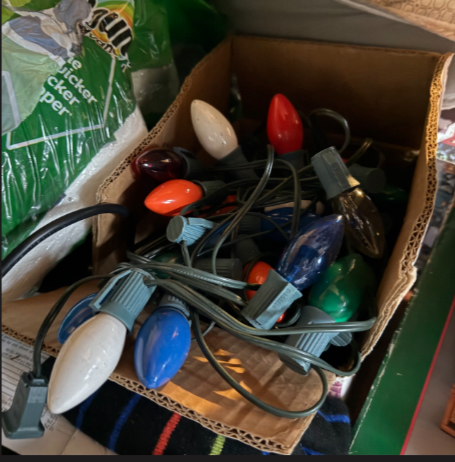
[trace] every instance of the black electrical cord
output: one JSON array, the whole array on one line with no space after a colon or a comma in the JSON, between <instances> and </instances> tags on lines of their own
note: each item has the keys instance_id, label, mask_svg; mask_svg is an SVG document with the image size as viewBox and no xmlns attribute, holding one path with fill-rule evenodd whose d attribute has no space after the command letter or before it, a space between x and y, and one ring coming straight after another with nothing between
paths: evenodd
<instances>
[{"instance_id":1,"label":"black electrical cord","mask_svg":"<svg viewBox=\"0 0 455 462\"><path fill-rule=\"evenodd\" d=\"M28 253L39 244L46 239L61 230L73 224L88 218L102 214L109 213L119 214L125 217L130 217L130 212L126 207L116 204L98 204L93 206L84 208L65 215L55 220L36 231L13 250L2 262L2 278L6 276L11 269ZM127 239L129 248L134 244L134 227L130 225Z\"/></svg>"},{"instance_id":2,"label":"black electrical cord","mask_svg":"<svg viewBox=\"0 0 455 462\"><path fill-rule=\"evenodd\" d=\"M358 161L367 151L372 144L373 140L369 138L366 138L360 147L344 164L348 167L352 165Z\"/></svg>"},{"instance_id":3,"label":"black electrical cord","mask_svg":"<svg viewBox=\"0 0 455 462\"><path fill-rule=\"evenodd\" d=\"M112 274L89 276L79 281L68 287L62 296L57 301L51 309L41 325L34 343L33 358L33 369L36 377L41 377L41 352L44 340L52 324L58 315L73 292L79 287L87 282L93 280L106 278L108 279L112 277Z\"/></svg>"},{"instance_id":4,"label":"black electrical cord","mask_svg":"<svg viewBox=\"0 0 455 462\"><path fill-rule=\"evenodd\" d=\"M204 197L201 199L186 206L180 211L179 215L184 216L189 213L201 209L206 206L211 204L216 199L223 195L227 195L228 189L236 188L244 185L248 185L257 183L257 179L242 179L227 184L213 193ZM259 160L259 165L261 162Z\"/></svg>"},{"instance_id":5,"label":"black electrical cord","mask_svg":"<svg viewBox=\"0 0 455 462\"><path fill-rule=\"evenodd\" d=\"M188 247L186 242L185 240L181 242L181 248L184 261L185 265L191 268L192 266L191 262L191 258L189 254ZM202 335L204 336L212 330L216 324L215 321L212 321L205 330ZM178 279L175 274L172 276L176 279ZM185 282L189 283L188 282L189 277L188 279L187 277ZM195 338L192 338L191 341L195 341Z\"/></svg>"},{"instance_id":6,"label":"black electrical cord","mask_svg":"<svg viewBox=\"0 0 455 462\"><path fill-rule=\"evenodd\" d=\"M270 197L270 192L275 193L274 196L276 199L276 193L283 189L291 179L294 180L293 196L294 206L293 223L291 227L291 237L297 232L300 215L300 207L301 191L299 174L305 170L303 169L298 171L288 162L278 158L275 158L275 163L281 163L288 169L291 171L291 176L285 179L277 179L269 177L266 183L271 182L279 182L278 186L271 191L266 192L266 198ZM265 164L266 171L269 167L271 162L273 162L273 153L274 151L272 146L268 144L268 159L265 161L258 161L254 164ZM222 171L240 170L248 167L251 164L241 164L230 167L217 168L217 170ZM245 197L249 195L248 190L244 192L245 198L242 200L237 193L237 201L245 205L246 202L251 200L251 196L247 199ZM265 199L262 197L258 199L257 203L252 205L251 208L260 204L260 206L264 207L263 200ZM251 186L256 190L258 186ZM265 185L264 187L261 189L265 189ZM275 164L272 165L273 168Z\"/></svg>"},{"instance_id":7,"label":"black electrical cord","mask_svg":"<svg viewBox=\"0 0 455 462\"><path fill-rule=\"evenodd\" d=\"M267 164L264 173L256 187L255 190L243 207L239 209L232 220L224 230L214 247L212 254L212 270L213 274L216 274L216 258L219 248L237 226L261 194L266 185L272 171L274 160L274 150L272 146L268 144L267 148L268 152Z\"/></svg>"},{"instance_id":8,"label":"black electrical cord","mask_svg":"<svg viewBox=\"0 0 455 462\"><path fill-rule=\"evenodd\" d=\"M102 214L109 213L119 214L130 218L129 222L127 241L129 250L133 247L135 231L134 223L131 219L130 212L126 207L116 204L98 204L94 206L87 207L65 215L53 221L34 233L25 240L8 255L2 262L2 278L6 276L11 269L28 253L39 244L52 235L69 226L85 219ZM113 275L103 275L91 276L83 279L70 286L54 305L46 317L41 325L35 340L33 358L34 372L37 377L41 377L41 349L48 331L53 322L74 290L86 282L96 279L110 278Z\"/></svg>"},{"instance_id":9,"label":"black electrical cord","mask_svg":"<svg viewBox=\"0 0 455 462\"><path fill-rule=\"evenodd\" d=\"M313 110L310 114L310 118L312 125L312 131L316 144L317 152L329 147L327 140L323 131L316 117L325 116L331 118L335 120L341 124L345 133L345 139L343 144L339 151L340 154L344 152L344 151L350 143L351 137L349 125L346 119L338 113L330 109L322 108Z\"/></svg>"},{"instance_id":10,"label":"black electrical cord","mask_svg":"<svg viewBox=\"0 0 455 462\"><path fill-rule=\"evenodd\" d=\"M260 237L275 231L275 229L269 229L255 234L242 236L231 241L223 244L220 248L224 248L235 244L246 239ZM213 248L201 250L206 241L202 240L207 236L205 236L198 242L200 242L193 252L193 255L197 255L199 257L205 254L213 251ZM309 211L315 204L320 197L316 195L311 201L308 206L301 210L302 215ZM274 221L274 226L277 226L282 229L290 225L293 221L289 221L283 224L277 225ZM215 232L220 228L215 228L210 231Z\"/></svg>"},{"instance_id":11,"label":"black electrical cord","mask_svg":"<svg viewBox=\"0 0 455 462\"><path fill-rule=\"evenodd\" d=\"M328 386L327 379L322 369L317 366L313 365L313 367L321 379L322 385L322 391L321 398L311 407L302 411L290 411L277 408L263 401L255 396L239 384L220 364L208 347L202 334L198 313L194 310L191 310L190 313L193 329L198 345L206 358L212 366L225 381L243 397L261 409L276 416L288 418L300 418L305 417L315 412L321 407L325 400L328 393Z\"/></svg>"}]
</instances>

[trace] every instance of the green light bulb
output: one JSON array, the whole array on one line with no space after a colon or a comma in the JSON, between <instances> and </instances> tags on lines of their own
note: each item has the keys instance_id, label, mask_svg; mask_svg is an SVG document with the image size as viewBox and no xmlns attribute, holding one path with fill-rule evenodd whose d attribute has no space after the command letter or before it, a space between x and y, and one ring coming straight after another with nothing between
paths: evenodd
<instances>
[{"instance_id":1,"label":"green light bulb","mask_svg":"<svg viewBox=\"0 0 455 462\"><path fill-rule=\"evenodd\" d=\"M162 263L177 264L183 264L183 259L181 255L177 253L162 253L164 254L160 254L153 259L153 261ZM166 279L169 277L168 274L157 270L152 271L158 278L162 279Z\"/></svg>"},{"instance_id":2,"label":"green light bulb","mask_svg":"<svg viewBox=\"0 0 455 462\"><path fill-rule=\"evenodd\" d=\"M318 282L312 286L309 299L309 305L313 306L320 309L329 315L337 322L344 322L349 320L357 311L362 301L366 290L373 292L376 286L376 282L374 274L372 270L364 261L361 255L357 254L350 254L340 259L331 265L320 278Z\"/></svg>"},{"instance_id":3,"label":"green light bulb","mask_svg":"<svg viewBox=\"0 0 455 462\"><path fill-rule=\"evenodd\" d=\"M381 212L385 212L389 213L392 211L399 210L402 214L404 209L405 209L408 203L409 195L406 191L397 187L390 185L386 185L384 189L381 192L374 194L369 195L377 207Z\"/></svg>"}]
</instances>

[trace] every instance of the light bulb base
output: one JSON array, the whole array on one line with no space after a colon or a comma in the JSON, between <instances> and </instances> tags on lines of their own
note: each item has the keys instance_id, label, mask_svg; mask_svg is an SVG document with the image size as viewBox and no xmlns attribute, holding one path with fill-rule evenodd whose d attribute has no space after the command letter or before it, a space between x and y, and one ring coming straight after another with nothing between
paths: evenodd
<instances>
[{"instance_id":1,"label":"light bulb base","mask_svg":"<svg viewBox=\"0 0 455 462\"><path fill-rule=\"evenodd\" d=\"M222 259L218 258L220 259L216 259L216 269L217 275L227 278L240 281L242 277L243 268L242 263L238 258L230 259ZM200 259L195 263L194 267L197 269L211 273L212 273L212 259Z\"/></svg>"},{"instance_id":2,"label":"light bulb base","mask_svg":"<svg viewBox=\"0 0 455 462\"><path fill-rule=\"evenodd\" d=\"M338 336L337 332L332 333L326 332L319 332L312 334L296 334L288 336L285 343L302 351L313 354L318 357L324 352L334 338ZM301 327L310 326L313 324L335 323L333 318L321 310L312 306L307 305L303 307L301 316L295 327ZM292 370L302 375L308 375L312 364L303 360L299 360L291 358L285 355L279 354L280 360L288 367Z\"/></svg>"},{"instance_id":3,"label":"light bulb base","mask_svg":"<svg viewBox=\"0 0 455 462\"><path fill-rule=\"evenodd\" d=\"M208 230L214 228L216 224L208 220L201 218L189 218L178 215L180 216L173 217L168 224L166 232L167 239L171 242L179 243L185 241L188 246L190 246L197 242Z\"/></svg>"},{"instance_id":4,"label":"light bulb base","mask_svg":"<svg viewBox=\"0 0 455 462\"><path fill-rule=\"evenodd\" d=\"M41 417L46 403L48 388L47 379L35 377L34 372L22 373L18 383L12 404L9 410L2 413L2 427L6 437L12 439L24 439L39 438L43 436L45 430L41 421Z\"/></svg>"},{"instance_id":5,"label":"light bulb base","mask_svg":"<svg viewBox=\"0 0 455 462\"><path fill-rule=\"evenodd\" d=\"M137 317L148 302L157 286L146 286L144 280L145 276L143 273L134 271L126 271L114 277L103 287L93 301L88 305L94 310L111 315L116 318L124 324L130 333ZM151 275L149 279L154 279Z\"/></svg>"},{"instance_id":6,"label":"light bulb base","mask_svg":"<svg viewBox=\"0 0 455 462\"><path fill-rule=\"evenodd\" d=\"M307 151L303 150L298 150L279 155L275 158L278 160L283 160L288 162L298 171L305 167L304 158ZM290 169L277 169L276 170L279 175L287 177L292 175ZM280 164L276 164L277 166Z\"/></svg>"},{"instance_id":7,"label":"light bulb base","mask_svg":"<svg viewBox=\"0 0 455 462\"><path fill-rule=\"evenodd\" d=\"M238 146L237 148L218 162L215 166L218 167L233 167L237 165L245 164L249 163L243 153L241 146ZM226 172L226 177L234 181L244 179L259 179L253 168L248 168L246 167L241 169Z\"/></svg>"},{"instance_id":8,"label":"light bulb base","mask_svg":"<svg viewBox=\"0 0 455 462\"><path fill-rule=\"evenodd\" d=\"M238 232L239 234L250 235L258 233L262 231L261 226L261 218L258 216L250 215L246 215L240 222Z\"/></svg>"},{"instance_id":9,"label":"light bulb base","mask_svg":"<svg viewBox=\"0 0 455 462\"><path fill-rule=\"evenodd\" d=\"M191 180L209 178L210 174L207 168L202 162L195 158L194 154L191 152L182 148L174 147L173 150L177 155L181 157L185 165L184 179L191 181Z\"/></svg>"},{"instance_id":10,"label":"light bulb base","mask_svg":"<svg viewBox=\"0 0 455 462\"><path fill-rule=\"evenodd\" d=\"M253 260L257 259L261 256L261 252L256 244L252 238L248 238L238 242L234 244L233 249L235 257L241 261L243 266ZM238 238L245 237L245 235L238 235Z\"/></svg>"},{"instance_id":11,"label":"light bulb base","mask_svg":"<svg viewBox=\"0 0 455 462\"><path fill-rule=\"evenodd\" d=\"M318 177L327 195L327 201L343 193L344 192L354 188L360 184L351 174L347 168L338 152L334 147L330 147L316 154L312 157L311 162Z\"/></svg>"},{"instance_id":12,"label":"light bulb base","mask_svg":"<svg viewBox=\"0 0 455 462\"><path fill-rule=\"evenodd\" d=\"M213 194L218 192L218 191L226 186L226 183L221 180L200 181L194 180L193 182L202 188L204 195L204 197L207 197Z\"/></svg>"},{"instance_id":13,"label":"light bulb base","mask_svg":"<svg viewBox=\"0 0 455 462\"><path fill-rule=\"evenodd\" d=\"M272 328L280 317L294 301L303 296L293 285L289 283L277 273L273 270L270 270L266 280L260 287L248 304L242 311L242 316L256 328L268 330Z\"/></svg>"},{"instance_id":14,"label":"light bulb base","mask_svg":"<svg viewBox=\"0 0 455 462\"><path fill-rule=\"evenodd\" d=\"M165 293L162 297L156 308L168 307L176 309L184 314L188 319L190 315L190 312L187 304L178 298L173 295L169 293Z\"/></svg>"},{"instance_id":15,"label":"light bulb base","mask_svg":"<svg viewBox=\"0 0 455 462\"><path fill-rule=\"evenodd\" d=\"M340 347L348 345L352 340L352 333L350 332L341 332L333 338L330 342L330 344Z\"/></svg>"},{"instance_id":16,"label":"light bulb base","mask_svg":"<svg viewBox=\"0 0 455 462\"><path fill-rule=\"evenodd\" d=\"M356 180L360 182L361 188L371 193L377 193L381 192L384 188L386 184L386 176L383 170L378 168L371 168L365 167L355 163L350 168L349 166L349 171Z\"/></svg>"}]
</instances>

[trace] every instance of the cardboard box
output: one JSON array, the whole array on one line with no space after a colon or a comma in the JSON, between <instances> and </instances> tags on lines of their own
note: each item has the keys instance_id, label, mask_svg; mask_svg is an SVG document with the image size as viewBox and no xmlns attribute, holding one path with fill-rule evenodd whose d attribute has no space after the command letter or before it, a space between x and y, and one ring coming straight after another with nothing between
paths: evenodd
<instances>
[{"instance_id":1,"label":"cardboard box","mask_svg":"<svg viewBox=\"0 0 455 462\"><path fill-rule=\"evenodd\" d=\"M99 189L98 201L124 204L139 218L138 240L169 221L146 210L142 203L146 193L132 177L129 164L145 146L180 146L197 153L203 161L213 162L201 149L193 130L190 115L190 104L195 99L205 100L223 112L227 111L232 71L237 77L246 118L256 120L265 119L271 98L277 93L283 93L298 107L306 112L319 107L327 107L338 111L348 119L353 135L360 138L369 137L392 146L387 161L391 170L409 162L402 159L405 152L417 152L410 199L403 227L381 282L378 294L379 317L377 323L364 339L361 350L364 357L372 349L399 303L416 279L416 270L413 265L432 210L436 183L435 159L438 115L445 75L451 56L434 53L246 37L235 37L225 41L197 65L185 82L178 97L158 124L131 155L123 161ZM243 399L224 382L205 360L197 346L193 345L186 363L174 379L159 390L146 390L137 379L133 362L134 335L128 341L122 358L111 379L225 436L237 439L265 451L290 454L313 417L289 420L265 413ZM260 398L275 406L295 410L307 408L319 399L322 387L314 371L307 377L299 376L282 365L276 354L259 349L238 340L215 328L207 337L208 344L233 376ZM110 271L125 258L124 232L126 224L117 216L103 215L97 218L94 228L94 264L97 274ZM52 301L58 294L54 293L8 304L3 311L4 332L28 342L32 341ZM56 331L63 312L46 339L45 350L56 355L60 347L56 339ZM93 292L93 287L82 287L68 302L65 312L83 295ZM148 314L147 309L138 320L134 333ZM335 380L335 375L327 373L329 384Z\"/></svg>"}]
</instances>

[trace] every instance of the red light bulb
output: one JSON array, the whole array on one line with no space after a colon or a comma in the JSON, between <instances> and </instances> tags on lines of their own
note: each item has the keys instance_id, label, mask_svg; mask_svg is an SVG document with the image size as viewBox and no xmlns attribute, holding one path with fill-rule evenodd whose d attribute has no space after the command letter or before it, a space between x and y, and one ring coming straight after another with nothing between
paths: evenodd
<instances>
[{"instance_id":1,"label":"red light bulb","mask_svg":"<svg viewBox=\"0 0 455 462\"><path fill-rule=\"evenodd\" d=\"M203 198L204 194L202 188L194 183L186 180L177 179L165 182L154 189L147 197L144 203L147 208L158 214L168 216L177 216L183 208L190 204Z\"/></svg>"},{"instance_id":2,"label":"red light bulb","mask_svg":"<svg viewBox=\"0 0 455 462\"><path fill-rule=\"evenodd\" d=\"M152 148L148 147L132 162L131 167L135 176L140 177L146 175L150 177L158 183L163 183L170 180L183 178L185 174L185 164L182 158L169 148Z\"/></svg>"},{"instance_id":3,"label":"red light bulb","mask_svg":"<svg viewBox=\"0 0 455 462\"><path fill-rule=\"evenodd\" d=\"M302 149L303 141L303 126L300 118L296 110L287 98L281 94L276 94L272 100L269 109L267 123L267 129L269 141L273 146L277 154L281 155Z\"/></svg>"},{"instance_id":4,"label":"red light bulb","mask_svg":"<svg viewBox=\"0 0 455 462\"><path fill-rule=\"evenodd\" d=\"M273 269L270 265L264 262L258 261L252 268L248 276L247 281L249 283L263 284L267 278L269 271ZM249 300L256 294L256 291L246 290L246 295Z\"/></svg>"}]
</instances>

